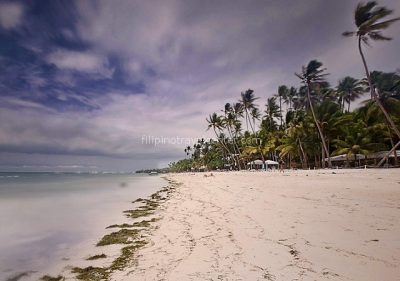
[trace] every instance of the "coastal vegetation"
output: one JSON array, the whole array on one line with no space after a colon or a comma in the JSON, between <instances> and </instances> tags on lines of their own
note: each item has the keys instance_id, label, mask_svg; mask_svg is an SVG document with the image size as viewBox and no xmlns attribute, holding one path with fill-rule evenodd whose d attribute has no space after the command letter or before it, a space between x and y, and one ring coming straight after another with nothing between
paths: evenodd
<instances>
[{"instance_id":1,"label":"coastal vegetation","mask_svg":"<svg viewBox=\"0 0 400 281\"><path fill-rule=\"evenodd\" d=\"M344 36L356 36L362 65L365 71L365 77L356 77L345 76L332 86L327 80L329 74L323 63L317 60L312 60L295 73L301 83L292 86L284 85L279 86L276 93L267 99L265 105L259 103L260 99L251 88L238 94L238 100L227 103L222 107L221 113L215 112L206 117L207 129L214 131L215 139L199 139L195 144L184 149L186 158L169 164L169 171L176 172L195 170L234 169L238 170L248 168L247 163L256 159L269 159L278 161L287 168L317 168L332 167L331 157L345 154L345 166L357 166L357 155L364 156L369 164L379 166L388 158L388 152L378 164L367 157L377 152L390 150L395 156L392 164L398 166L396 148L400 146L400 71L390 72L374 71L370 72L363 51L365 45L370 46L371 41L386 41L391 39L381 32L400 18L385 19L394 12L373 2L358 4L354 13L356 31L344 32ZM367 92L370 96L367 100L360 100Z\"/></svg>"}]
</instances>

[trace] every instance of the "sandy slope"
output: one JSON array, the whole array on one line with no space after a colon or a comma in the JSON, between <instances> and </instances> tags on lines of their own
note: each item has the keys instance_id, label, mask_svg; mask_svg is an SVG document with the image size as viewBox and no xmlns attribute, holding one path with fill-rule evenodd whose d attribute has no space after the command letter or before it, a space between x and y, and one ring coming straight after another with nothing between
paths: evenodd
<instances>
[{"instance_id":1,"label":"sandy slope","mask_svg":"<svg viewBox=\"0 0 400 281\"><path fill-rule=\"evenodd\" d=\"M352 171L337 170L333 171L299 171L281 174L277 172L250 172L216 173L211 177L206 177L202 174L191 175L187 174L170 175L170 178L183 183L161 213L163 217L154 233L151 245L141 250L137 265L114 275L114 280L400 280L400 170L364 170Z\"/></svg>"}]
</instances>

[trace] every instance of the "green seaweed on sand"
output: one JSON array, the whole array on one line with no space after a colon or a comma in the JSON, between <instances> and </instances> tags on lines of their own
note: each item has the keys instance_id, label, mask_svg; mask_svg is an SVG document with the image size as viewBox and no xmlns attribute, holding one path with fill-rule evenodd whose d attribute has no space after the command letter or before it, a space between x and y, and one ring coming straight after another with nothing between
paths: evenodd
<instances>
[{"instance_id":1,"label":"green seaweed on sand","mask_svg":"<svg viewBox=\"0 0 400 281\"><path fill-rule=\"evenodd\" d=\"M121 249L121 255L113 261L109 267L95 267L91 266L83 268L75 267L72 269L72 273L77 274L76 277L78 280L89 281L99 281L108 280L111 273L116 270L121 270L125 268L128 264L132 262L136 259L135 255L136 251L148 243L144 240L137 240L133 242L133 245L127 246Z\"/></svg>"},{"instance_id":2,"label":"green seaweed on sand","mask_svg":"<svg viewBox=\"0 0 400 281\"><path fill-rule=\"evenodd\" d=\"M111 272L110 272L108 268L101 267L97 267L89 266L90 267L83 268L75 267L72 269L72 273L77 274L76 277L78 280L91 281L95 281L108 280L108 278Z\"/></svg>"},{"instance_id":3,"label":"green seaweed on sand","mask_svg":"<svg viewBox=\"0 0 400 281\"><path fill-rule=\"evenodd\" d=\"M133 242L133 239L137 238L139 234L139 230L135 229L121 229L119 231L104 235L102 239L98 242L96 246L104 246L114 244L129 244Z\"/></svg>"},{"instance_id":4,"label":"green seaweed on sand","mask_svg":"<svg viewBox=\"0 0 400 281\"><path fill-rule=\"evenodd\" d=\"M149 220L143 220L139 222L136 222L132 224L123 223L125 224L116 224L108 226L107 229L112 228L130 228L139 227L146 228L150 227L151 223L155 222L160 219L157 218L153 218Z\"/></svg>"},{"instance_id":5,"label":"green seaweed on sand","mask_svg":"<svg viewBox=\"0 0 400 281\"><path fill-rule=\"evenodd\" d=\"M99 254L88 257L86 260L95 260L105 258L108 256L103 253L101 254Z\"/></svg>"},{"instance_id":6,"label":"green seaweed on sand","mask_svg":"<svg viewBox=\"0 0 400 281\"><path fill-rule=\"evenodd\" d=\"M124 213L125 213L127 217L132 218L137 218L147 216L154 214L155 213L148 209L134 209L132 210L125 210Z\"/></svg>"},{"instance_id":7,"label":"green seaweed on sand","mask_svg":"<svg viewBox=\"0 0 400 281\"><path fill-rule=\"evenodd\" d=\"M56 276L58 277L53 277L48 275L44 275L44 276L39 279L39 280L44 281L61 281L65 280L65 277L64 277L60 275Z\"/></svg>"},{"instance_id":8,"label":"green seaweed on sand","mask_svg":"<svg viewBox=\"0 0 400 281\"><path fill-rule=\"evenodd\" d=\"M136 240L133 245L127 246L121 249L121 255L113 261L110 267L111 271L117 270L121 270L125 268L128 264L134 260L135 260L135 256L134 255L136 251L146 245L148 242L144 240Z\"/></svg>"},{"instance_id":9,"label":"green seaweed on sand","mask_svg":"<svg viewBox=\"0 0 400 281\"><path fill-rule=\"evenodd\" d=\"M146 199L139 198L131 202L134 203L141 202L145 200Z\"/></svg>"},{"instance_id":10,"label":"green seaweed on sand","mask_svg":"<svg viewBox=\"0 0 400 281\"><path fill-rule=\"evenodd\" d=\"M108 226L107 229L112 228L122 228L118 231L104 235L102 239L97 243L97 246L104 246L114 244L128 244L122 248L119 256L113 260L109 266L105 267L97 267L89 266L84 268L76 267L72 268L72 273L76 274L76 278L79 280L88 281L98 281L109 280L111 273L117 270L122 270L134 262L138 258L135 254L138 250L146 245L148 241L144 240L142 234L146 229L151 227L151 223L158 221L160 218L153 218L132 223L116 224ZM149 199L145 199L139 198L131 203L142 203L136 209L123 211L127 217L135 219L148 216L153 215L161 203L167 200L170 194L179 184L173 181L169 181L169 186L163 188L150 196ZM100 258L106 258L105 254L91 256L86 260L94 260ZM138 229L131 229L136 227Z\"/></svg>"}]
</instances>

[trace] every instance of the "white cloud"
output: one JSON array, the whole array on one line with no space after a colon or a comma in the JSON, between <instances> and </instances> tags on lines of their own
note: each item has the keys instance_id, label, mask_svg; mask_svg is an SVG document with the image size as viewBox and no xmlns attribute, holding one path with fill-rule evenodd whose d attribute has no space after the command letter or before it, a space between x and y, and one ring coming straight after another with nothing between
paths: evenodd
<instances>
[{"instance_id":1,"label":"white cloud","mask_svg":"<svg viewBox=\"0 0 400 281\"><path fill-rule=\"evenodd\" d=\"M50 54L46 57L48 62L54 64L61 69L73 70L91 73L95 73L100 74L107 77L111 77L113 73L113 69L109 69L107 58L103 56L90 53L71 51L60 49Z\"/></svg>"},{"instance_id":2,"label":"white cloud","mask_svg":"<svg viewBox=\"0 0 400 281\"><path fill-rule=\"evenodd\" d=\"M7 30L15 28L20 25L22 21L23 11L23 7L20 3L14 2L11 2L7 3L0 3L0 26L5 29Z\"/></svg>"},{"instance_id":3,"label":"white cloud","mask_svg":"<svg viewBox=\"0 0 400 281\"><path fill-rule=\"evenodd\" d=\"M16 152L82 155L107 155L111 157L125 157L137 159L156 158L161 160L167 158L173 160L183 155L182 145L158 145L142 143L142 136L192 138L197 139L205 136L210 133L205 131L206 125L204 120L206 112L199 111L196 105L173 108L161 99L151 98L147 95L125 96L118 93L112 93L105 97L100 98L96 101L102 106L99 110L88 112L70 112L57 113L35 103L13 100L13 108L8 104L3 107L0 113L0 118L4 121L0 123L0 147Z\"/></svg>"}]
</instances>

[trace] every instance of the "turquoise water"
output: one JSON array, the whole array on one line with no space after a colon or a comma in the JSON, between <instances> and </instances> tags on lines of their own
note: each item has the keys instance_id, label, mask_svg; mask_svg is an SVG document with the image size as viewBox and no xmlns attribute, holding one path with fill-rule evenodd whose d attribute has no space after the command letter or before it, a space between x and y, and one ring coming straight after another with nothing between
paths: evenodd
<instances>
[{"instance_id":1,"label":"turquoise water","mask_svg":"<svg viewBox=\"0 0 400 281\"><path fill-rule=\"evenodd\" d=\"M65 174L43 173L0 173L0 280L5 280L22 272L30 271L35 272L46 272L46 268L50 268L52 264L59 263L61 259L74 259L70 255L79 252L80 245L94 245L102 235L106 226L125 220L122 211L130 207L132 201L139 197L146 197L166 184L159 176L96 174Z\"/></svg>"}]
</instances>

